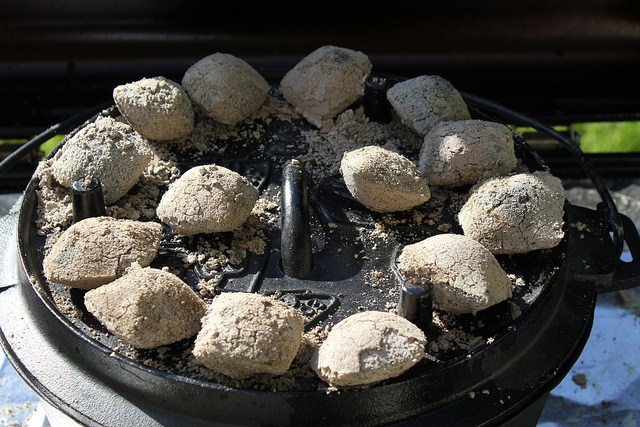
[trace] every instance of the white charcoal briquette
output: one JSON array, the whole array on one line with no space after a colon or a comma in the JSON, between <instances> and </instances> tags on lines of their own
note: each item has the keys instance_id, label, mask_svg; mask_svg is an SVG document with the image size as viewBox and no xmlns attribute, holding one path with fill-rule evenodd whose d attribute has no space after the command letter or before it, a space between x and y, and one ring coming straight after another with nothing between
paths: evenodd
<instances>
[{"instance_id":1,"label":"white charcoal briquette","mask_svg":"<svg viewBox=\"0 0 640 427\"><path fill-rule=\"evenodd\" d=\"M473 184L483 179L510 173L517 166L512 131L507 127L498 123L480 120L464 120L439 123L425 136L419 158L419 167L432 185L448 186L452 187Z\"/></svg>"},{"instance_id":2,"label":"white charcoal briquette","mask_svg":"<svg viewBox=\"0 0 640 427\"><path fill-rule=\"evenodd\" d=\"M421 173L412 161L401 155L377 146L366 146L366 147L345 153L341 162L340 170L346 185L353 197L368 209L379 212L392 212L408 210L429 200L431 195L427 180Z\"/></svg>"},{"instance_id":3,"label":"white charcoal briquette","mask_svg":"<svg viewBox=\"0 0 640 427\"><path fill-rule=\"evenodd\" d=\"M201 320L206 312L206 305L187 284L171 273L149 267L144 268L134 264L121 278L99 288L87 292L84 299L87 309L114 335L137 348L148 349L170 344L196 335L201 327Z\"/></svg>"},{"instance_id":4,"label":"white charcoal briquette","mask_svg":"<svg viewBox=\"0 0 640 427\"><path fill-rule=\"evenodd\" d=\"M204 165L190 169L170 186L166 193L162 197L156 211L159 218L178 234L187 235L232 231L240 227L246 220L250 214L258 198L259 192L248 180L235 172L217 165Z\"/></svg>"},{"instance_id":5,"label":"white charcoal briquette","mask_svg":"<svg viewBox=\"0 0 640 427\"><path fill-rule=\"evenodd\" d=\"M334 326L325 340L315 353L311 362L312 367L321 379L333 386L359 386L373 383L396 377L415 365L424 357L427 340L422 330L409 321L395 314L377 311L366 311L349 316Z\"/></svg>"},{"instance_id":6,"label":"white charcoal briquette","mask_svg":"<svg viewBox=\"0 0 640 427\"><path fill-rule=\"evenodd\" d=\"M509 298L512 292L511 281L494 256L483 246L471 238L456 234L443 234L433 236L416 243L405 246L396 261L398 269L404 277L421 277L433 282L433 299L435 307L454 314L473 313L483 310Z\"/></svg>"},{"instance_id":7,"label":"white charcoal briquette","mask_svg":"<svg viewBox=\"0 0 640 427\"><path fill-rule=\"evenodd\" d=\"M138 134L130 125L118 121L110 117L100 116L93 122L88 124L70 137L54 157L51 169L55 178L61 185L70 187L74 181L87 176L95 177L101 181L104 200L107 205L114 203L128 192L136 183L152 157L152 151L147 141Z\"/></svg>"}]
</instances>

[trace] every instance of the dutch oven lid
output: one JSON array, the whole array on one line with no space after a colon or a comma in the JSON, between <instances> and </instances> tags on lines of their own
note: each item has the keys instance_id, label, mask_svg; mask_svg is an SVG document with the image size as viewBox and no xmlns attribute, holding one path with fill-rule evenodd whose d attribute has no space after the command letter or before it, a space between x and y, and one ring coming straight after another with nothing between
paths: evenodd
<instances>
[{"instance_id":1,"label":"dutch oven lid","mask_svg":"<svg viewBox=\"0 0 640 427\"><path fill-rule=\"evenodd\" d=\"M395 308L400 300L401 278L394 261L400 247L443 232L463 233L455 218L470 186L450 190L436 189L432 201L406 212L380 214L367 209L354 200L339 175L314 174L305 163L290 161L309 152L309 139L304 135L313 131L304 119L281 119L275 116L265 129L260 121L240 124L235 137L224 140L225 151L221 154L216 149L204 154L180 150L174 155L180 174L195 166L214 163L231 169L248 178L267 200L280 201L280 226L265 231L265 249L259 254L250 251L235 265L229 264L221 271L213 270L204 263L184 264L182 253L197 252L203 241L234 249L233 232L191 237L177 236L166 226L159 254L150 266L160 268L167 266L207 299L222 292L256 292L277 297L300 310L307 317L306 330L320 323L336 323L350 315L366 309L384 311ZM510 300L476 314L449 316L442 311L440 318L453 323L447 327L457 327L475 336L474 351L482 347L487 339L505 331L519 316L525 316L546 287L552 284L563 262L566 246L566 240L555 248L519 255L497 256L505 271L520 279ZM55 311L60 311L78 330L110 348L122 353L127 345L115 339L84 307L84 291L49 282L41 273L45 239L37 231L37 182L33 182L27 190L21 216L21 236L29 236L29 243L22 246L27 268L35 273L38 280L36 288ZM514 140L518 156L530 171L541 170L545 167L519 136ZM142 360L167 358L157 356L156 351L142 351L131 348L127 352ZM171 347L177 358L182 358L192 342L188 340ZM207 294L197 285L204 280L215 280L215 292ZM444 360L467 355L469 349L465 346L445 356ZM415 158L417 147L401 147L406 155ZM112 107L90 120L102 115L119 116L117 109ZM424 324L432 339L437 338L437 329ZM164 368L172 372L171 367L182 364L169 360ZM248 143L246 135L260 135Z\"/></svg>"},{"instance_id":2,"label":"dutch oven lid","mask_svg":"<svg viewBox=\"0 0 640 427\"><path fill-rule=\"evenodd\" d=\"M321 419L335 422L346 407L352 408L348 417L360 415L387 422L426 412L439 402L449 402L509 368L495 363L516 361L532 348L524 343L540 335L536 327L547 329L554 316L545 316L546 311L567 320L553 308L566 302L567 294L573 292L571 274L581 268L565 265L575 258L576 242L570 241L575 231L566 226L568 236L554 249L497 257L504 270L522 280L509 300L474 315L451 316L435 311L442 322L439 328L424 325L429 341L436 341L446 328L454 328L476 338L429 356L402 376L366 389L346 390L332 396L318 379L295 378L293 388L275 393L263 385L257 391L199 374L184 363L194 340L185 340L159 350L137 350L118 341L83 307L83 292L48 282L42 274L44 240L34 225L38 209L37 180L32 180L26 191L19 222L19 251L32 288L42 306L35 307L56 319L45 326L79 345L76 357L98 376L108 376L120 393L149 394L165 403L175 397L170 406L207 416L215 409L223 419L234 410L217 406L193 408L196 403L218 393L236 399L239 406L249 401L273 406L275 412L282 403L295 411L325 411ZM300 310L307 318L307 329L339 320L364 309L387 310L400 300L400 279L394 268L395 255L401 246L446 231L462 233L454 217L468 188L442 192L436 220L417 224L413 213L379 214L364 209L351 196L338 176L316 176L291 160L309 151L309 126L303 119L284 120L274 117L267 121L242 122L236 140L225 140L226 150L221 154L215 151L194 157L188 152L174 152L181 173L197 164L221 164L247 177L267 198L282 193L282 226L265 231L266 249L263 254L249 253L240 263L217 274L201 264L185 265L175 256L179 251L194 249L200 239L175 236L166 228L158 257L151 266L169 266L197 291L199 281L215 279L215 292L258 292L275 296ZM573 309L581 312L573 340L585 340L584 331L592 306L594 289L579 289ZM518 157L529 171L544 169L544 165L519 136L513 139ZM601 217L567 205L566 225L576 216L607 234L611 225ZM599 238L593 251L600 254L602 275L609 275L615 263L615 246ZM535 381L516 380L509 396L527 395L549 380L543 376ZM394 238L382 239L372 236L376 224L384 223ZM233 245L231 233L205 236L215 242ZM417 396L381 405L381 401L400 396L418 392ZM433 215L431 204L418 208L419 218ZM478 117L487 118L473 98L467 99ZM561 357L563 362L578 356L581 345ZM373 117L378 113L364 99L365 112ZM416 157L415 147L401 147L409 157ZM100 114L119 115L114 107ZM62 310L59 301L65 301L72 310ZM447 383L453 372L458 384ZM259 415L246 415L249 419L261 419ZM112 364L127 368L114 371ZM539 370L547 369L546 363L540 363ZM184 402L195 393L192 403Z\"/></svg>"}]
</instances>

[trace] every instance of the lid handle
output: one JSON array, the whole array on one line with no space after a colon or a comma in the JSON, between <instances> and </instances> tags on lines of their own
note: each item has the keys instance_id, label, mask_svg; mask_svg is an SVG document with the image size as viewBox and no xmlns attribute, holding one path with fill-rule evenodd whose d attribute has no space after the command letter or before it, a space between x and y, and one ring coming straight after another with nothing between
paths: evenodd
<instances>
[{"instance_id":1,"label":"lid handle","mask_svg":"<svg viewBox=\"0 0 640 427\"><path fill-rule=\"evenodd\" d=\"M304 167L298 160L293 159L284 165L282 177L283 177L281 207L282 221L281 252L282 264L285 274L290 277L301 278L309 276L313 269L313 259L309 218L309 209L306 174Z\"/></svg>"}]
</instances>

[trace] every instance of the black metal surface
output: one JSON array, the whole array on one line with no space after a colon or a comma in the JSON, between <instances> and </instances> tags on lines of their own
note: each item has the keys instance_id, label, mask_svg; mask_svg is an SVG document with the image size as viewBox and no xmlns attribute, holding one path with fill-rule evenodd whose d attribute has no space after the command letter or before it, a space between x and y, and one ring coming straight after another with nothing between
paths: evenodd
<instances>
[{"instance_id":1,"label":"black metal surface","mask_svg":"<svg viewBox=\"0 0 640 427\"><path fill-rule=\"evenodd\" d=\"M612 281L606 281L599 286L599 292L607 292L634 288L638 286L640 282L640 237L635 224L631 219L621 214L621 220L624 231L625 238L625 242L631 255L631 261L624 261L621 259L616 259L613 277ZM602 205L598 205L598 210L603 211Z\"/></svg>"},{"instance_id":2,"label":"black metal surface","mask_svg":"<svg viewBox=\"0 0 640 427\"><path fill-rule=\"evenodd\" d=\"M433 300L432 296L433 284L421 278L410 278L402 281L400 293L400 297L397 310L399 315L412 322L426 332L430 329L432 323L433 309Z\"/></svg>"},{"instance_id":3,"label":"black metal surface","mask_svg":"<svg viewBox=\"0 0 640 427\"><path fill-rule=\"evenodd\" d=\"M392 119L392 108L386 96L388 90L391 86L391 82L389 79L369 76L365 82L365 92L363 106L365 113L370 120L381 123L389 123Z\"/></svg>"},{"instance_id":4,"label":"black metal surface","mask_svg":"<svg viewBox=\"0 0 640 427\"><path fill-rule=\"evenodd\" d=\"M96 177L91 177L87 183L87 176L75 181L72 185L72 198L73 220L74 224L84 219L106 215L106 209L103 196L102 187L100 182Z\"/></svg>"}]
</instances>

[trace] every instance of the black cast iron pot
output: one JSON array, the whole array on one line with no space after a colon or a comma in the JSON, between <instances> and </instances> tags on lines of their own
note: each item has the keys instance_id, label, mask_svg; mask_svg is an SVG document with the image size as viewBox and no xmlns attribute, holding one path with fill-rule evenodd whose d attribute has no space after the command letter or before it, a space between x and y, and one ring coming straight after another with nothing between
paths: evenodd
<instances>
[{"instance_id":1,"label":"black cast iron pot","mask_svg":"<svg viewBox=\"0 0 640 427\"><path fill-rule=\"evenodd\" d=\"M457 326L473 329L482 338L468 347L424 360L399 377L369 387L332 391L315 381L301 378L293 391L251 390L193 378L179 371L154 369L115 350L116 341L101 333L100 326L87 312L72 320L60 311L56 302L59 292L67 292L82 312L82 292L63 290L46 281L42 273L43 240L33 226L36 213L35 180L26 189L20 211L2 219L2 267L0 301L1 344L16 369L41 397L72 418L86 425L161 425L165 426L256 425L534 425L550 391L569 371L589 337L597 293L638 286L640 241L633 222L617 213L614 203L578 149L574 149L606 202L596 211L566 204L565 224L583 224L587 228L567 226L565 239L554 249L498 258L506 271L524 277L528 285L514 292L514 298L473 316L459 316ZM281 160L275 162L259 154L239 150L226 152L223 157L201 161L221 163L246 174L263 192L282 191L282 227L268 236L268 247L280 249L262 257L250 256L241 268L227 272L218 285L218 292L239 291L276 294L308 315L308 328L330 318L335 321L359 310L364 301L362 284L373 270L393 273L393 260L400 246L419 235L423 238L439 232L436 228L397 229L399 238L370 255L369 248L356 238L355 227L370 227L376 216L358 206L338 179L327 179L309 186L303 170L289 161L302 151L299 136L304 124L288 125L274 121L269 133L288 143L287 148L271 146L271 154L278 150ZM475 117L533 126L558 138L549 128L500 106L466 94L466 99ZM377 89L369 87L363 103L368 115L377 120L388 120L384 105L380 111ZM514 138L518 155L531 171L543 168L542 162L521 138ZM162 244L159 266L168 263L176 237L168 234ZM619 259L625 240L635 261L626 264ZM184 271L187 282L207 274L202 271ZM193 343L187 339L170 350L180 354ZM454 213L444 210L444 219L455 225ZM435 331L426 323L421 325L432 339ZM160 357L151 351L144 356L152 359ZM365 299L380 290L367 290ZM102 114L118 114L114 108ZM181 167L194 166L186 160Z\"/></svg>"}]
</instances>

